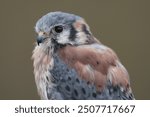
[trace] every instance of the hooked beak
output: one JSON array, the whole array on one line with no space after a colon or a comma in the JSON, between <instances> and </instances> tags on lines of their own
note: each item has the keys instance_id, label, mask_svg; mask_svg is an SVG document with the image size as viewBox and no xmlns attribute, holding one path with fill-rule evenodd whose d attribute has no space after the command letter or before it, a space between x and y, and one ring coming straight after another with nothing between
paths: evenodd
<instances>
[{"instance_id":1,"label":"hooked beak","mask_svg":"<svg viewBox=\"0 0 150 117\"><path fill-rule=\"evenodd\" d=\"M42 36L38 36L37 39L37 43L38 45L43 42L46 38L47 37Z\"/></svg>"}]
</instances>

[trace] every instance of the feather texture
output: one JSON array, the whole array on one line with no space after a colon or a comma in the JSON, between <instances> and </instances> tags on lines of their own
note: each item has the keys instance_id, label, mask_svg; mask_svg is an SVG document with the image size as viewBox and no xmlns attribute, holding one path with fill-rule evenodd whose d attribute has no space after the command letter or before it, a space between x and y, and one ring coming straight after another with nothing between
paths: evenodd
<instances>
[{"instance_id":1,"label":"feather texture","mask_svg":"<svg viewBox=\"0 0 150 117\"><path fill-rule=\"evenodd\" d=\"M36 86L42 86L38 88L40 94L46 95L42 98L45 99L133 99L133 98L130 86L128 73L121 63L119 62L118 58L114 52L109 48L103 45L95 43L96 44L78 46L74 47L75 46L67 46L58 50L58 51L52 58L50 54L47 55L43 52L37 49L38 51L34 51L33 58L38 57L39 60L35 59L34 64L36 77L39 84ZM44 80L45 84L41 84L40 80ZM42 92L45 91L47 92Z\"/></svg>"},{"instance_id":2,"label":"feather texture","mask_svg":"<svg viewBox=\"0 0 150 117\"><path fill-rule=\"evenodd\" d=\"M119 60L116 54L113 50L102 44L93 36L88 25L82 17L71 14L60 12L51 12L39 19L36 25L35 30L38 35L37 44L35 48L32 55L34 70L35 79L39 95L40 95L41 99L78 99L82 100L89 99L134 99L131 88L129 78L128 72ZM58 31L56 29L56 27L62 29Z\"/></svg>"}]
</instances>

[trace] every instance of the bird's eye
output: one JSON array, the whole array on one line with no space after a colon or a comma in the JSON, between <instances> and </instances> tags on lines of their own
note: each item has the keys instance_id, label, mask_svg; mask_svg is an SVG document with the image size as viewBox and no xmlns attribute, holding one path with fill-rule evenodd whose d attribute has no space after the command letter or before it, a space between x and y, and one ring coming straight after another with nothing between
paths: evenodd
<instances>
[{"instance_id":1,"label":"bird's eye","mask_svg":"<svg viewBox=\"0 0 150 117\"><path fill-rule=\"evenodd\" d=\"M61 33L63 31L63 27L61 26L55 26L54 29L56 33Z\"/></svg>"}]
</instances>

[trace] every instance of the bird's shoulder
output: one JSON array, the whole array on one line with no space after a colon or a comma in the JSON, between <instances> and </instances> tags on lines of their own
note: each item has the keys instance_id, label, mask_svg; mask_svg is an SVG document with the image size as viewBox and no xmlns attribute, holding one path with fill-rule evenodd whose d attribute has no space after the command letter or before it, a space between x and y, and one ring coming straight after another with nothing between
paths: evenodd
<instances>
[{"instance_id":1,"label":"bird's shoulder","mask_svg":"<svg viewBox=\"0 0 150 117\"><path fill-rule=\"evenodd\" d=\"M125 91L131 93L130 83L129 80L129 76L127 71L123 65L121 63L118 58L116 54L113 50L106 46L102 44L98 43L93 43L95 44L76 46L67 46L63 48L61 48L58 52L58 56L71 68L75 69L81 79L94 84L95 85L97 90L100 91L104 90L108 84L110 84L115 87L118 86L120 87L120 90Z\"/></svg>"}]
</instances>

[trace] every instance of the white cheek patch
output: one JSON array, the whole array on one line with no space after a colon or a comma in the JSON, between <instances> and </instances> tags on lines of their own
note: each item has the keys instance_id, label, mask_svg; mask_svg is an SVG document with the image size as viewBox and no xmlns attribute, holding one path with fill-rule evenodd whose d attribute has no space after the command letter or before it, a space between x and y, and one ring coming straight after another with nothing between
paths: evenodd
<instances>
[{"instance_id":1,"label":"white cheek patch","mask_svg":"<svg viewBox=\"0 0 150 117\"><path fill-rule=\"evenodd\" d=\"M63 44L65 44L69 42L69 31L64 31L64 32L60 34L57 38L58 43Z\"/></svg>"}]
</instances>

